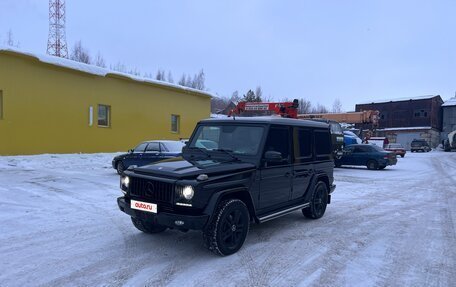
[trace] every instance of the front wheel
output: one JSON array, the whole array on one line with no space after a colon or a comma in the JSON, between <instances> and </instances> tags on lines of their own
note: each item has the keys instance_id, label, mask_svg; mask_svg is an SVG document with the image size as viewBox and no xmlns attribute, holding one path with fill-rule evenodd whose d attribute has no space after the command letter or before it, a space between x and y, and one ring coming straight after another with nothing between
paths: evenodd
<instances>
[{"instance_id":1,"label":"front wheel","mask_svg":"<svg viewBox=\"0 0 456 287\"><path fill-rule=\"evenodd\" d=\"M321 182L318 182L313 192L311 199L310 206L301 210L304 216L308 218L315 219L321 218L324 214L327 206L328 198L328 189L325 183Z\"/></svg>"},{"instance_id":2,"label":"front wheel","mask_svg":"<svg viewBox=\"0 0 456 287\"><path fill-rule=\"evenodd\" d=\"M218 206L208 227L203 232L204 243L208 249L217 254L223 256L230 255L238 251L242 246L246 238L249 228L250 217L249 216L249 212L244 202L238 199L232 199L221 202Z\"/></svg>"},{"instance_id":3,"label":"front wheel","mask_svg":"<svg viewBox=\"0 0 456 287\"><path fill-rule=\"evenodd\" d=\"M165 231L167 228L168 227L156 224L155 224L138 219L131 217L132 222L135 227L139 230L146 233L152 233L150 234L159 233Z\"/></svg>"},{"instance_id":4,"label":"front wheel","mask_svg":"<svg viewBox=\"0 0 456 287\"><path fill-rule=\"evenodd\" d=\"M123 163L121 162L123 161L119 161L116 166L117 173L120 175L122 174L125 169L125 167Z\"/></svg>"}]
</instances>

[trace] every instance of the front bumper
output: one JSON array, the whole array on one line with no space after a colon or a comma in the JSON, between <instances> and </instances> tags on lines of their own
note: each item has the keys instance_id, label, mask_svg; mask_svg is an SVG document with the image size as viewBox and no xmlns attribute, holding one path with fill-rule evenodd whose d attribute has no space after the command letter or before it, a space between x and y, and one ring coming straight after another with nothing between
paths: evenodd
<instances>
[{"instance_id":1,"label":"front bumper","mask_svg":"<svg viewBox=\"0 0 456 287\"><path fill-rule=\"evenodd\" d=\"M152 213L131 209L130 204L130 199L123 197L119 197L117 200L118 205L120 210L134 218L135 218L161 225L166 226L170 228L189 229L198 230L203 230L209 218L209 215L188 215L176 214L164 212ZM179 225L175 224L179 221Z\"/></svg>"}]
</instances>

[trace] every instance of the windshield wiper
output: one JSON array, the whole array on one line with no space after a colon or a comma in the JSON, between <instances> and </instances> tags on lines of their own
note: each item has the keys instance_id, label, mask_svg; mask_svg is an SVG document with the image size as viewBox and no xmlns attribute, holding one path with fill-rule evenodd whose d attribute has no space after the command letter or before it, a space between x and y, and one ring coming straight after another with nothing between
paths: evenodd
<instances>
[{"instance_id":1,"label":"windshield wiper","mask_svg":"<svg viewBox=\"0 0 456 287\"><path fill-rule=\"evenodd\" d=\"M223 152L228 155L234 160L239 161L239 158L232 154L233 152L232 150L226 149L213 149L213 151L218 151Z\"/></svg>"},{"instance_id":2,"label":"windshield wiper","mask_svg":"<svg viewBox=\"0 0 456 287\"><path fill-rule=\"evenodd\" d=\"M187 149L193 150L197 150L203 153L209 158L211 158L211 155L210 154L206 149L197 147L187 147Z\"/></svg>"}]
</instances>

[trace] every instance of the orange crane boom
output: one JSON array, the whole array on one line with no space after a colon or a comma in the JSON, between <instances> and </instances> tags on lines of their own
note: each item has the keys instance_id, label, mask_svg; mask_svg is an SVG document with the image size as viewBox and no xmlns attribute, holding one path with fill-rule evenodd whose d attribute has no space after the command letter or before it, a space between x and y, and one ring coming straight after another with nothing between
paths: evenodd
<instances>
[{"instance_id":1,"label":"orange crane boom","mask_svg":"<svg viewBox=\"0 0 456 287\"><path fill-rule=\"evenodd\" d=\"M367 110L359 112L335 113L329 113L307 114L298 114L297 118L302 119L324 119L336 121L340 123L347 123L354 124L358 123L367 124L372 124L377 127L379 118L379 111L375 110Z\"/></svg>"}]
</instances>

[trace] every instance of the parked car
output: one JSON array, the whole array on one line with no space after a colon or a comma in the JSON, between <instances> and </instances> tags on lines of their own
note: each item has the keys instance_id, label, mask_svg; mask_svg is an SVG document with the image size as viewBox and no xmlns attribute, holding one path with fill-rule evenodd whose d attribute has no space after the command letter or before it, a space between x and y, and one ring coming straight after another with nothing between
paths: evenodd
<instances>
[{"instance_id":1,"label":"parked car","mask_svg":"<svg viewBox=\"0 0 456 287\"><path fill-rule=\"evenodd\" d=\"M387 151L389 151L393 152L397 155L401 156L403 158L405 156L406 152L405 148L400 144L398 143L391 143L393 144L388 144L384 149Z\"/></svg>"},{"instance_id":2,"label":"parked car","mask_svg":"<svg viewBox=\"0 0 456 287\"><path fill-rule=\"evenodd\" d=\"M354 144L356 145L351 145L344 148L342 157L339 159L335 159L335 166L339 167L343 165L349 165L366 166L369 170L383 169L389 165L395 165L397 162L396 154L392 152L385 150L375 145L367 144Z\"/></svg>"},{"instance_id":3,"label":"parked car","mask_svg":"<svg viewBox=\"0 0 456 287\"><path fill-rule=\"evenodd\" d=\"M426 140L422 139L414 139L411 143L411 152L416 152L420 151L425 152L429 152L431 149L429 145Z\"/></svg>"},{"instance_id":4,"label":"parked car","mask_svg":"<svg viewBox=\"0 0 456 287\"><path fill-rule=\"evenodd\" d=\"M117 170L117 174L122 174L129 166L133 165L138 166L142 166L166 159L176 157L181 155L182 149L185 145L185 144L179 141L169 141L165 140L161 141L155 140L153 141L149 141L143 142L134 148L128 151L128 153L122 154L115 157L112 161L112 167Z\"/></svg>"},{"instance_id":5,"label":"parked car","mask_svg":"<svg viewBox=\"0 0 456 287\"><path fill-rule=\"evenodd\" d=\"M137 229L146 233L159 233L169 228L183 231L194 230L202 230L205 246L214 253L224 256L235 253L242 247L251 224L265 222L301 209L304 216L313 219L321 218L331 200L331 194L335 189L333 173L332 143L329 125L325 123L293 119L258 117L258 118L210 119L199 121L188 144L184 147L182 157L163 161L143 167L132 168L124 172L120 179L123 196L117 199L120 210L128 215ZM210 145L218 148L206 147Z\"/></svg>"}]
</instances>

